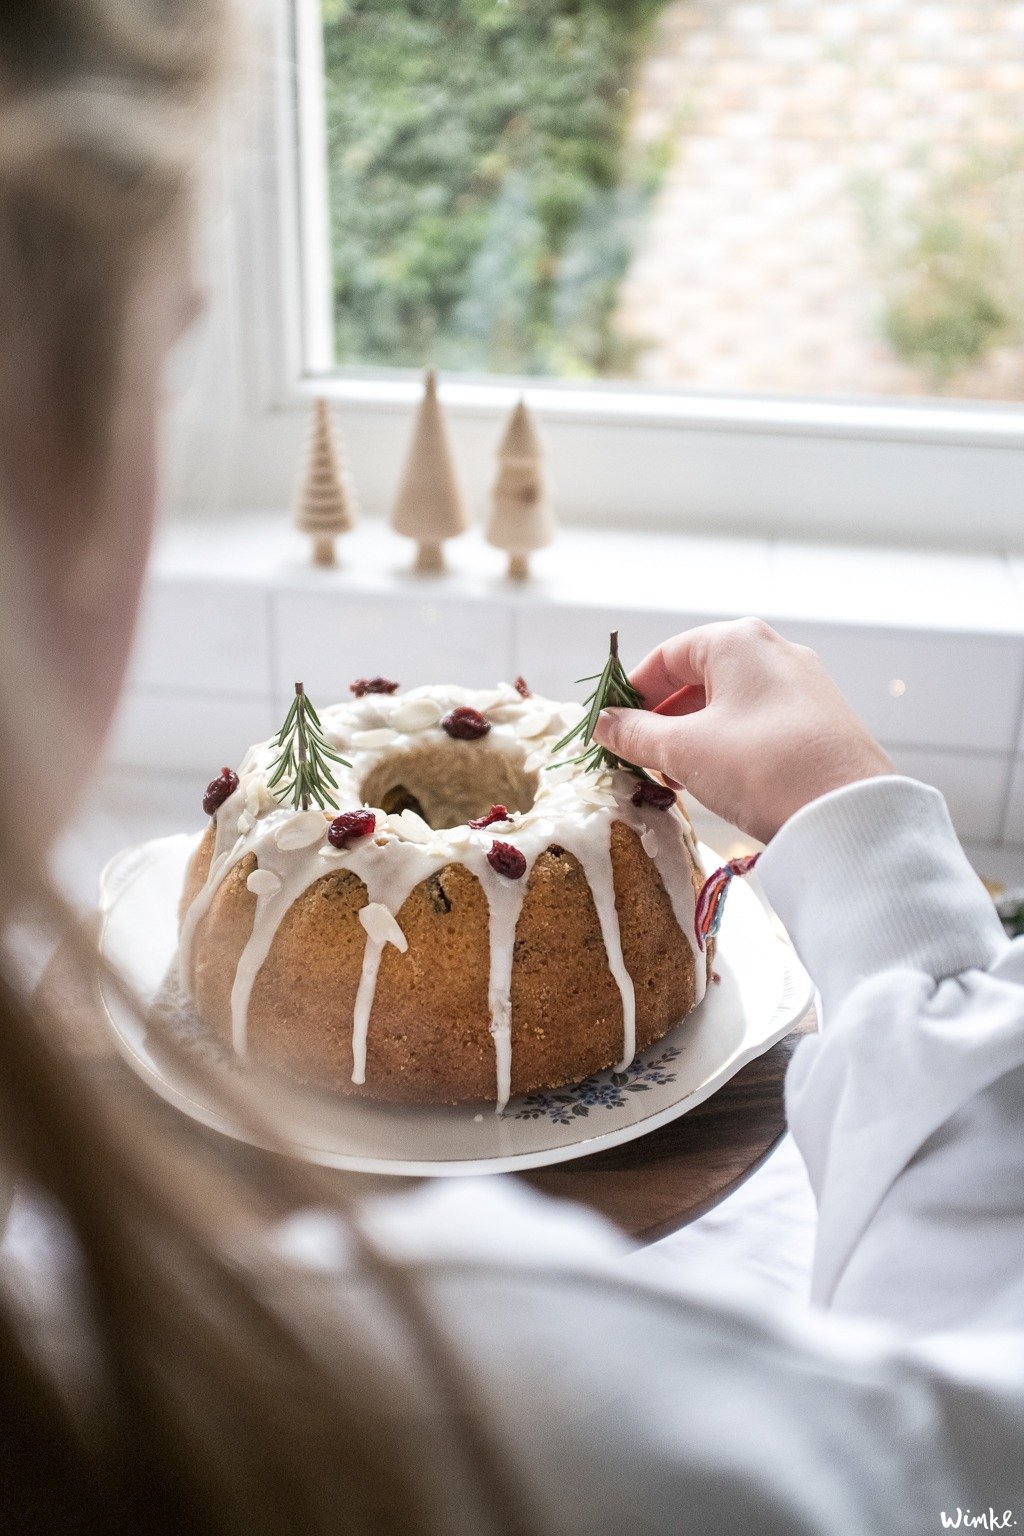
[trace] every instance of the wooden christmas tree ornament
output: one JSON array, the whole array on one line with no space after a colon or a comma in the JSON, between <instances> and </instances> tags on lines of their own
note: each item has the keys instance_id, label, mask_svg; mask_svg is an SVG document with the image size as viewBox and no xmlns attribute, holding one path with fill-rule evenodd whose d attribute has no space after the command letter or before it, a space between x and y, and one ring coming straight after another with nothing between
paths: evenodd
<instances>
[{"instance_id":1,"label":"wooden christmas tree ornament","mask_svg":"<svg viewBox=\"0 0 1024 1536\"><path fill-rule=\"evenodd\" d=\"M293 509L295 525L313 539L313 563L320 566L336 565L335 538L353 528L356 521L355 500L345 472L333 431L328 401L321 398L316 400L305 473L298 486Z\"/></svg>"},{"instance_id":2,"label":"wooden christmas tree ornament","mask_svg":"<svg viewBox=\"0 0 1024 1536\"><path fill-rule=\"evenodd\" d=\"M423 574L444 570L443 541L464 532L470 523L456 470L450 438L437 394L437 373L432 369L426 373L424 392L391 518L391 525L398 532L417 541L418 549L415 569Z\"/></svg>"},{"instance_id":3,"label":"wooden christmas tree ornament","mask_svg":"<svg viewBox=\"0 0 1024 1536\"><path fill-rule=\"evenodd\" d=\"M508 421L498 451L498 473L492 496L492 509L486 532L487 541L509 554L509 579L521 581L529 577L529 553L552 543L555 525L550 507L540 445L532 419L524 401L520 398Z\"/></svg>"}]
</instances>

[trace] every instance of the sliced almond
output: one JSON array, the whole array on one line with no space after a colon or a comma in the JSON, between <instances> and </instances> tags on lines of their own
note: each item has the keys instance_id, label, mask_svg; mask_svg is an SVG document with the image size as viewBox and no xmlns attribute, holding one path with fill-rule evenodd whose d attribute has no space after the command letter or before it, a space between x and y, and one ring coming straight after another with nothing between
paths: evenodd
<instances>
[{"instance_id":1,"label":"sliced almond","mask_svg":"<svg viewBox=\"0 0 1024 1536\"><path fill-rule=\"evenodd\" d=\"M617 803L614 798L596 791L588 791L580 794L580 802L588 809L595 810L613 810L617 808Z\"/></svg>"},{"instance_id":2,"label":"sliced almond","mask_svg":"<svg viewBox=\"0 0 1024 1536\"><path fill-rule=\"evenodd\" d=\"M248 889L258 896L271 896L275 894L281 889L282 883L279 877L271 870L262 868L257 868L250 873L246 882Z\"/></svg>"},{"instance_id":3,"label":"sliced almond","mask_svg":"<svg viewBox=\"0 0 1024 1536\"><path fill-rule=\"evenodd\" d=\"M534 708L526 712L517 723L517 733L521 738L528 739L541 736L547 732L551 722L552 714L549 708Z\"/></svg>"},{"instance_id":4,"label":"sliced almond","mask_svg":"<svg viewBox=\"0 0 1024 1536\"><path fill-rule=\"evenodd\" d=\"M500 704L505 696L501 688L490 690L483 690L473 693L464 701L481 713L486 714L494 707Z\"/></svg>"},{"instance_id":5,"label":"sliced almond","mask_svg":"<svg viewBox=\"0 0 1024 1536\"><path fill-rule=\"evenodd\" d=\"M550 768L544 769L541 779L542 785L551 786L556 786L571 780L576 772L575 765L570 762L562 762ZM531 760L536 768L543 768L544 763L550 759L550 755L547 751L542 749L539 753L534 753L524 766L529 767Z\"/></svg>"},{"instance_id":6,"label":"sliced almond","mask_svg":"<svg viewBox=\"0 0 1024 1536\"><path fill-rule=\"evenodd\" d=\"M276 833L275 840L277 847L283 851L291 851L310 847L324 837L327 824L323 811L311 810L306 812L301 812L290 818Z\"/></svg>"},{"instance_id":7,"label":"sliced almond","mask_svg":"<svg viewBox=\"0 0 1024 1536\"><path fill-rule=\"evenodd\" d=\"M441 706L434 700L426 698L404 700L396 707L391 716L391 725L398 732L411 733L418 732L437 724L445 713Z\"/></svg>"},{"instance_id":8,"label":"sliced almond","mask_svg":"<svg viewBox=\"0 0 1024 1536\"><path fill-rule=\"evenodd\" d=\"M358 750L376 750L392 745L398 740L398 732L390 727L382 727L373 729L354 732L351 738L352 747Z\"/></svg>"},{"instance_id":9,"label":"sliced almond","mask_svg":"<svg viewBox=\"0 0 1024 1536\"><path fill-rule=\"evenodd\" d=\"M391 814L386 817L386 827L397 836L406 840L421 844L428 844L434 841L437 834L422 817L409 808L398 814Z\"/></svg>"},{"instance_id":10,"label":"sliced almond","mask_svg":"<svg viewBox=\"0 0 1024 1536\"><path fill-rule=\"evenodd\" d=\"M370 903L359 911L359 918L370 940L380 946L390 942L401 952L406 952L408 948L408 941L394 916L388 908L380 903Z\"/></svg>"}]
</instances>

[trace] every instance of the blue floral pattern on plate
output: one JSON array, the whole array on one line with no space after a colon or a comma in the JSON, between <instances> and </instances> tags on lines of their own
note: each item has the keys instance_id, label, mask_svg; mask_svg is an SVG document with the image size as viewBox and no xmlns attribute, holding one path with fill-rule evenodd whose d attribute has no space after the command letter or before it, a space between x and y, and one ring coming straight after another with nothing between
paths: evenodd
<instances>
[{"instance_id":1,"label":"blue floral pattern on plate","mask_svg":"<svg viewBox=\"0 0 1024 1536\"><path fill-rule=\"evenodd\" d=\"M557 1125L568 1126L576 1119L589 1116L591 1110L623 1108L627 1102L626 1095L650 1091L650 1087L667 1085L675 1081L676 1073L667 1066L681 1055L681 1047L667 1047L656 1055L647 1054L632 1061L624 1071L611 1070L592 1076L570 1089L526 1095L512 1118L519 1120L537 1120L547 1118Z\"/></svg>"}]
</instances>

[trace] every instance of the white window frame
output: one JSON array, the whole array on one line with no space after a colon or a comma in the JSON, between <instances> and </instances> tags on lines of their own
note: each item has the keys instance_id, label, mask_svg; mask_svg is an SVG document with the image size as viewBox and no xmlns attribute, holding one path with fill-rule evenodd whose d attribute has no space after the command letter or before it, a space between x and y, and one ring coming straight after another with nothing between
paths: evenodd
<instances>
[{"instance_id":1,"label":"white window frame","mask_svg":"<svg viewBox=\"0 0 1024 1536\"><path fill-rule=\"evenodd\" d=\"M628 385L461 375L442 379L441 396L450 414L471 498L482 505L492 471L492 454L502 418L520 393L537 413L553 468L561 517L570 522L753 535L1024 551L1024 406L948 401L721 395ZM237 221L235 297L240 365L246 373L246 419L236 422L236 461L260 463L261 496L240 475L238 502L267 504L285 498L311 397L324 394L338 403L362 500L371 513L387 509L421 383L411 371L333 366L322 39L318 0L269 0L274 65L258 153L248 155ZM280 472L273 469L268 444L285 456Z\"/></svg>"}]
</instances>

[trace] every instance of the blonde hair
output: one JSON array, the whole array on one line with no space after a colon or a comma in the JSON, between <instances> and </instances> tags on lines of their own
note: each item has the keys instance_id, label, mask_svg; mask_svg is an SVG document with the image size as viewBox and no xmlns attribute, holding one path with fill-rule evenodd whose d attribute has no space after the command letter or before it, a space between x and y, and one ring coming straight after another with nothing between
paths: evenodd
<instances>
[{"instance_id":1,"label":"blonde hair","mask_svg":"<svg viewBox=\"0 0 1024 1536\"><path fill-rule=\"evenodd\" d=\"M26 993L6 953L0 965L0 1159L56 1206L77 1249L93 1370L85 1403L52 1377L0 1290L0 1421L6 1426L1 1504L20 1532L147 1532L420 1532L445 1529L445 1482L479 1507L476 1529L526 1532L529 1522L451 1345L443 1337L413 1276L378 1252L352 1211L339 1212L375 1308L388 1308L407 1344L401 1360L385 1363L369 1346L351 1293L271 1263L261 1242L274 1216L310 1202L337 1207L325 1182L283 1159L265 1159L259 1189L239 1176L225 1151L200 1140L191 1153L165 1135L153 1102L143 1088L113 1098L75 1071L60 1043L63 1020ZM225 0L19 0L0 11L0 506L38 497L29 515L66 518L68 563L86 563L103 549L113 421L130 344L130 298L147 262L190 197L195 159L229 46ZM22 814L48 771L47 711L59 707L59 680L46 674L45 638L20 590L21 552L12 519L0 514L0 779L0 875L4 921L29 906L92 975L99 966L41 868ZM410 1400L410 1371L432 1430L430 1445ZM75 486L75 506L55 509L55 487ZM256 1120L261 1110L235 1095L229 1111ZM230 1100L226 1082L209 1086Z\"/></svg>"}]
</instances>

